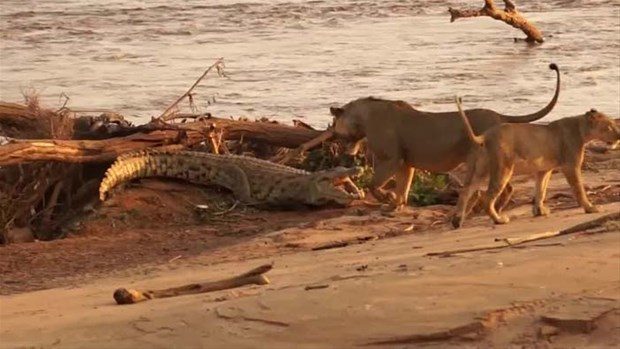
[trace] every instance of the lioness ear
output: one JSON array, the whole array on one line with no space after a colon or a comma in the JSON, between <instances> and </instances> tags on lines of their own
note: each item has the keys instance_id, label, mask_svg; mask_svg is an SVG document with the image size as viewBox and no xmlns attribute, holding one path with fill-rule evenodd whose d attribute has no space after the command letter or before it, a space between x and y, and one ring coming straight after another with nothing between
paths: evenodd
<instances>
[{"instance_id":1,"label":"lioness ear","mask_svg":"<svg viewBox=\"0 0 620 349\"><path fill-rule=\"evenodd\" d=\"M335 107L330 107L330 112L333 116L337 118L341 116L344 112L345 111L341 108Z\"/></svg>"},{"instance_id":2,"label":"lioness ear","mask_svg":"<svg viewBox=\"0 0 620 349\"><path fill-rule=\"evenodd\" d=\"M592 108L592 109L585 113L586 116L588 120L593 121L596 117L597 113L596 109Z\"/></svg>"}]
</instances>

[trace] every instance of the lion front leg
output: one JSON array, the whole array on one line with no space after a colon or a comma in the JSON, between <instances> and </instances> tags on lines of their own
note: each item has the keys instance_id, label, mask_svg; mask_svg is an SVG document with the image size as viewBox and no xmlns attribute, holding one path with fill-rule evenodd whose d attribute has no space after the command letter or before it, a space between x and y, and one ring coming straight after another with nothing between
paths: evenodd
<instances>
[{"instance_id":1,"label":"lion front leg","mask_svg":"<svg viewBox=\"0 0 620 349\"><path fill-rule=\"evenodd\" d=\"M585 213L595 213L599 212L598 208L590 202L585 191L580 170L578 166L565 166L562 170L566 178L568 183L571 187L578 202L584 209Z\"/></svg>"},{"instance_id":2,"label":"lion front leg","mask_svg":"<svg viewBox=\"0 0 620 349\"><path fill-rule=\"evenodd\" d=\"M400 165L399 160L393 159L395 160L386 160L375 162L374 175L370 184L370 191L378 201L385 203L393 204L397 202L397 195L392 191L385 190L381 188L394 176Z\"/></svg>"},{"instance_id":3,"label":"lion front leg","mask_svg":"<svg viewBox=\"0 0 620 349\"><path fill-rule=\"evenodd\" d=\"M391 203L395 211L402 208L407 205L408 201L408 196L412 183L413 178L415 173L415 169L407 164L402 164L395 177L396 187L394 191L395 195L394 201Z\"/></svg>"}]
</instances>

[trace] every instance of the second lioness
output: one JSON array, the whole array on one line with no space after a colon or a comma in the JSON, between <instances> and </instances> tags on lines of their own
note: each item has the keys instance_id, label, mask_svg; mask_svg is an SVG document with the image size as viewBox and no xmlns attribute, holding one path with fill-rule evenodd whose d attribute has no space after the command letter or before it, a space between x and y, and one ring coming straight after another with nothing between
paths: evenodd
<instances>
[{"instance_id":1,"label":"second lioness","mask_svg":"<svg viewBox=\"0 0 620 349\"><path fill-rule=\"evenodd\" d=\"M380 201L390 201L396 209L406 203L415 168L436 172L447 172L464 163L472 145L465 135L464 127L457 112L449 112L433 113L416 110L406 102L386 100L369 97L353 101L340 108L329 108L334 118L334 131L338 136L358 143L366 137L368 148L375 154L374 176L370 184L371 192ZM528 123L542 118L552 110L558 99L560 88L560 74L557 65L551 64L550 69L555 70L557 75L556 91L551 101L541 110L532 114L521 116L507 116L488 109L471 109L466 112L475 133L479 134L496 125L503 123ZM396 174L396 193L386 191L381 188Z\"/></svg>"},{"instance_id":2,"label":"second lioness","mask_svg":"<svg viewBox=\"0 0 620 349\"><path fill-rule=\"evenodd\" d=\"M581 173L585 144L592 140L600 140L614 145L620 142L620 129L612 119L593 109L582 115L560 119L545 125L529 124L508 124L498 125L488 130L480 136L475 136L457 98L457 104L462 121L466 127L466 134L474 146L468 160L468 172L465 185L459 196L455 215L451 222L456 229L461 226L467 213L467 205L470 196L485 179L489 177L484 207L496 224L503 224L509 222L507 215L496 212L494 203L512 176L514 172L535 174L536 186L533 210L534 216L547 215L550 211L544 204L548 182L554 169L561 169L579 202L587 214L599 211L588 199L582 182Z\"/></svg>"}]
</instances>

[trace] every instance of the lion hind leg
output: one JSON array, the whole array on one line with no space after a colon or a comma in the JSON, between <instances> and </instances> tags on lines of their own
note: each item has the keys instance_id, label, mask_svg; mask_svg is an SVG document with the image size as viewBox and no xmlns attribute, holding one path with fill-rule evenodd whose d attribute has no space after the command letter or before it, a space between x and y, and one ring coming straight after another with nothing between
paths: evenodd
<instances>
[{"instance_id":1,"label":"lion hind leg","mask_svg":"<svg viewBox=\"0 0 620 349\"><path fill-rule=\"evenodd\" d=\"M535 191L535 195L533 209L533 216L547 216L550 212L549 208L544 205L546 194L548 184L552 174L552 171L542 171L537 173L536 187Z\"/></svg>"},{"instance_id":2,"label":"lion hind leg","mask_svg":"<svg viewBox=\"0 0 620 349\"><path fill-rule=\"evenodd\" d=\"M461 227L466 217L469 215L480 199L480 192L478 189L486 177L487 166L479 160L470 161L469 168L466 177L464 186L460 193L454 215L451 220L452 224L455 229Z\"/></svg>"},{"instance_id":3,"label":"lion hind leg","mask_svg":"<svg viewBox=\"0 0 620 349\"><path fill-rule=\"evenodd\" d=\"M507 224L510 220L507 215L503 214L500 215L495 208L496 201L511 179L514 169L514 164L508 164L501 161L491 168L491 172L488 189L486 195L486 201L485 203L486 211L496 224Z\"/></svg>"},{"instance_id":4,"label":"lion hind leg","mask_svg":"<svg viewBox=\"0 0 620 349\"><path fill-rule=\"evenodd\" d=\"M495 205L496 211L499 213L501 213L509 203L514 193L514 189L512 185L508 183L505 188L500 195Z\"/></svg>"}]
</instances>

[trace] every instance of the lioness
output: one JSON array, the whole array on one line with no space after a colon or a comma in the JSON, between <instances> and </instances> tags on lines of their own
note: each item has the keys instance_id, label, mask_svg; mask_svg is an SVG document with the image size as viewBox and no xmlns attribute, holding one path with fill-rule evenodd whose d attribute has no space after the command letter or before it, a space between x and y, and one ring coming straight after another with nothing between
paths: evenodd
<instances>
[{"instance_id":1,"label":"lioness","mask_svg":"<svg viewBox=\"0 0 620 349\"><path fill-rule=\"evenodd\" d=\"M536 175L536 184L533 211L534 216L549 215L549 210L544 204L547 186L554 169L561 169L579 202L587 214L599 211L588 199L582 183L581 168L584 156L585 144L592 140L601 140L613 145L620 142L620 129L611 118L593 109L582 115L560 119L546 125L528 124L503 124L492 127L480 136L475 135L465 114L462 110L460 101L457 97L457 105L462 121L466 127L466 134L471 143L479 148L473 150L468 161L468 172L465 185L460 194L452 224L456 228L461 226L466 215L466 207L471 195L486 177L490 177L484 207L496 224L506 224L510 219L504 214L499 214L495 208L495 202L515 171L515 166L519 173L528 172Z\"/></svg>"},{"instance_id":2,"label":"lioness","mask_svg":"<svg viewBox=\"0 0 620 349\"><path fill-rule=\"evenodd\" d=\"M464 127L457 112L445 112L435 113L416 110L406 102L386 100L369 97L352 101L340 108L331 107L330 111L334 118L334 134L357 143L354 150L365 137L369 148L375 155L374 176L370 184L371 192L380 201L389 201L395 209L405 205L414 173L414 167L434 172L445 172L453 169L465 161L472 144L465 135ZM556 64L550 64L550 69L555 70L557 77L555 94L547 106L535 113L521 116L507 116L488 109L473 109L466 112L475 132L479 134L498 124L505 123L526 123L540 119L552 110L558 99L560 88L560 73ZM396 174L396 193L386 191L381 188Z\"/></svg>"}]
</instances>

